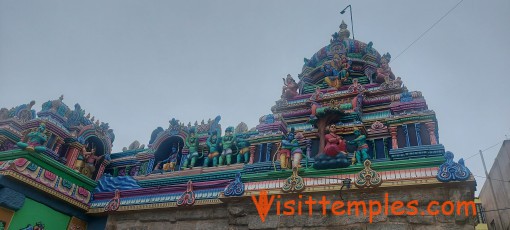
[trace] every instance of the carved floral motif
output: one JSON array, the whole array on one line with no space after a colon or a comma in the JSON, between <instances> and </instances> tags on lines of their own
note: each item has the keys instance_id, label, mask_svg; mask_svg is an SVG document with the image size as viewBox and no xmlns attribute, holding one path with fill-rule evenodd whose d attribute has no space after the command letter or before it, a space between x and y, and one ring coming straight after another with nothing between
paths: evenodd
<instances>
[{"instance_id":1,"label":"carved floral motif","mask_svg":"<svg viewBox=\"0 0 510 230\"><path fill-rule=\"evenodd\" d=\"M244 185L241 180L241 174L242 173L238 172L234 181L229 184L225 189L224 192L224 196L228 196L226 197L233 196L239 196L243 195L244 191Z\"/></svg>"},{"instance_id":2,"label":"carved floral motif","mask_svg":"<svg viewBox=\"0 0 510 230\"><path fill-rule=\"evenodd\" d=\"M298 175L298 167L295 167L294 166L292 175L288 178L286 179L282 188L282 191L285 192L297 192L301 191L305 189L305 186L303 178Z\"/></svg>"},{"instance_id":3,"label":"carved floral motif","mask_svg":"<svg viewBox=\"0 0 510 230\"><path fill-rule=\"evenodd\" d=\"M361 188L375 188L381 185L382 183L382 179L379 173L378 174L375 170L371 169L371 163L368 159L364 161L364 166L365 168L359 172L356 178L354 183L356 187Z\"/></svg>"},{"instance_id":4,"label":"carved floral motif","mask_svg":"<svg viewBox=\"0 0 510 230\"><path fill-rule=\"evenodd\" d=\"M192 206L195 202L195 194L193 190L193 187L192 182L190 179L187 184L187 188L186 190L177 201L177 206Z\"/></svg>"},{"instance_id":5,"label":"carved floral motif","mask_svg":"<svg viewBox=\"0 0 510 230\"><path fill-rule=\"evenodd\" d=\"M440 166L437 175L437 179L442 182L459 181L464 181L468 179L470 175L470 171L464 164L464 160L461 158L458 162L458 163L453 161L454 155L451 151L447 151L444 156L446 160L446 162L441 165Z\"/></svg>"}]
</instances>

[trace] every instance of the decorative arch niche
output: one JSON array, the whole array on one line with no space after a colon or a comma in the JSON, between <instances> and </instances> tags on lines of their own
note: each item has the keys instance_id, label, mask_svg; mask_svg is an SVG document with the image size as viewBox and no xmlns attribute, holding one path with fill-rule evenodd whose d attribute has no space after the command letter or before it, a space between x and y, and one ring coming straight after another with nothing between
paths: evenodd
<instances>
[{"instance_id":1,"label":"decorative arch niche","mask_svg":"<svg viewBox=\"0 0 510 230\"><path fill-rule=\"evenodd\" d=\"M179 170L179 167L178 167L181 163L182 150L184 146L184 141L182 137L180 136L170 136L161 142L157 147L157 149L154 155L155 157L154 165L154 170L158 170L155 168L157 164L157 163L162 161L168 158L170 155L172 149L172 145L178 147L178 152L176 166L175 170Z\"/></svg>"}]
</instances>

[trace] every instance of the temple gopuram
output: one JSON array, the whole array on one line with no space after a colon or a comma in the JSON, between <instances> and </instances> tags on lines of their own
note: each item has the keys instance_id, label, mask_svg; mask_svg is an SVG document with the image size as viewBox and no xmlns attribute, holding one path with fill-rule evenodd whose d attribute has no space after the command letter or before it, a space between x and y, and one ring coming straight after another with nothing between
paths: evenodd
<instances>
[{"instance_id":1,"label":"temple gopuram","mask_svg":"<svg viewBox=\"0 0 510 230\"><path fill-rule=\"evenodd\" d=\"M468 168L440 143L436 115L428 106L422 92L409 90L390 68L391 55L378 53L373 42L366 43L351 39L346 24L342 21L338 31L333 34L329 43L309 58L305 58L301 73L296 76L287 75L283 80L281 96L271 108L272 113L261 116L256 127L250 128L245 124L222 124L220 116L193 123L173 118L147 135L148 145L135 141L120 152L111 153L115 135L108 123L100 121L76 104L71 108L64 103L64 97L42 103L42 108L36 112L34 101L9 109L0 109L0 229L279 229L474 229L475 219L461 210L447 214L454 206L433 214L425 211L433 200L439 202L435 210L446 209L439 204L449 201L473 201L476 183ZM399 202L406 204L415 202L416 213L403 215L386 209L383 204ZM363 207L346 205L350 201L368 204L380 200L379 214L369 216ZM339 208L336 202L344 202L346 207ZM273 84L282 84L276 76Z\"/></svg>"}]
</instances>

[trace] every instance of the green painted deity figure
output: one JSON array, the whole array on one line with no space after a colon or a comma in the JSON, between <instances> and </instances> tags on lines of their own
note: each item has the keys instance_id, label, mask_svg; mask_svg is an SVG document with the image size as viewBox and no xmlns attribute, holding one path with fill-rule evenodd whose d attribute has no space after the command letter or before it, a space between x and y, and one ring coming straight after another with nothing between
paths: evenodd
<instances>
[{"instance_id":1,"label":"green painted deity figure","mask_svg":"<svg viewBox=\"0 0 510 230\"><path fill-rule=\"evenodd\" d=\"M355 153L356 163L357 164L362 164L365 160L369 159L368 150L368 145L366 142L366 136L361 134L361 130L355 129L354 134L356 137L355 139L351 141L347 141L348 144L357 146L357 149Z\"/></svg>"},{"instance_id":2,"label":"green painted deity figure","mask_svg":"<svg viewBox=\"0 0 510 230\"><path fill-rule=\"evenodd\" d=\"M192 128L190 131L190 135L186 138L185 143L185 145L188 149L188 156L183 166L185 168L189 167L192 168L194 167L199 157L198 150L198 138L197 138L195 133L195 129Z\"/></svg>"},{"instance_id":3,"label":"green painted deity figure","mask_svg":"<svg viewBox=\"0 0 510 230\"><path fill-rule=\"evenodd\" d=\"M209 154L205 157L204 162L204 167L209 167L209 164L212 159L212 166L218 166L218 162L220 154L219 149L219 140L217 136L217 131L213 131L209 137L207 138L206 143L209 149Z\"/></svg>"},{"instance_id":4,"label":"green painted deity figure","mask_svg":"<svg viewBox=\"0 0 510 230\"><path fill-rule=\"evenodd\" d=\"M239 147L239 152L237 156L237 163L248 163L250 159L250 144L248 140L241 138L236 139L238 149Z\"/></svg>"},{"instance_id":5,"label":"green painted deity figure","mask_svg":"<svg viewBox=\"0 0 510 230\"><path fill-rule=\"evenodd\" d=\"M220 145L222 146L223 150L219 160L219 164L220 166L226 164L226 165L230 165L232 161L232 152L233 154L232 147L235 142L235 137L233 131L234 131L234 127L229 127L225 130L225 134L222 138Z\"/></svg>"},{"instance_id":6,"label":"green painted deity figure","mask_svg":"<svg viewBox=\"0 0 510 230\"><path fill-rule=\"evenodd\" d=\"M37 130L29 133L27 136L28 138L28 143L20 142L17 143L18 147L19 147L24 150L41 153L45 151L46 147L42 145L47 141L47 137L44 133L46 128L44 123L41 123Z\"/></svg>"}]
</instances>

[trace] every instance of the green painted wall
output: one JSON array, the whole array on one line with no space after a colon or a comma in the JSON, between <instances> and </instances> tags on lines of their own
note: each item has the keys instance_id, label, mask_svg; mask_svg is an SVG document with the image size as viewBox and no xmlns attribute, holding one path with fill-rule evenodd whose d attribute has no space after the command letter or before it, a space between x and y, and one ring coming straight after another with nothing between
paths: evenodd
<instances>
[{"instance_id":1,"label":"green painted wall","mask_svg":"<svg viewBox=\"0 0 510 230\"><path fill-rule=\"evenodd\" d=\"M15 213L11 223L9 229L18 230L25 227L29 224L35 225L36 222L41 222L45 225L45 229L50 230L63 230L67 229L68 224L70 220L70 216L65 215L46 206L33 200L27 198L22 208Z\"/></svg>"}]
</instances>

